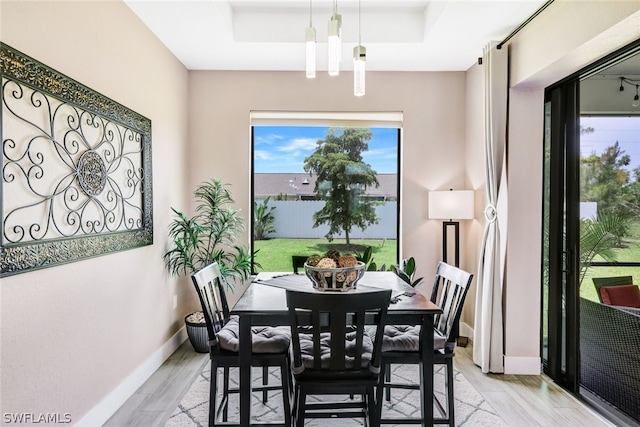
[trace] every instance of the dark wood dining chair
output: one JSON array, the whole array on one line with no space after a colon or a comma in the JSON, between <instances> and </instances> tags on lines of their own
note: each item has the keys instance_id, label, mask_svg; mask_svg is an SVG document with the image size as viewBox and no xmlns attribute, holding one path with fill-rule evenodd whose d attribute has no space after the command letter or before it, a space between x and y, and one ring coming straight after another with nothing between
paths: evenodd
<instances>
[{"instance_id":1,"label":"dark wood dining chair","mask_svg":"<svg viewBox=\"0 0 640 427\"><path fill-rule=\"evenodd\" d=\"M219 265L215 262L195 273L191 276L201 304L208 332L211 366L209 416L209 425L214 426L221 414L223 423L228 421L229 393L238 393L240 390L230 388L229 369L239 367L239 325L237 316L230 316L226 293L221 283ZM263 391L263 402L267 399L266 392L273 390L282 390L284 422L286 426L291 426L291 381L289 359L290 331L289 327L253 327L252 332L252 367L263 367L263 387L254 387L253 391ZM281 377L280 385L269 386L265 376L269 367L279 367ZM223 369L222 397L220 404L216 406L217 394L217 377L219 368Z\"/></svg>"},{"instance_id":2,"label":"dark wood dining chair","mask_svg":"<svg viewBox=\"0 0 640 427\"><path fill-rule=\"evenodd\" d=\"M383 328L391 295L391 290L373 291L369 293L314 293L287 290L286 296L292 335L292 369L294 380L294 399L293 412L296 425L303 426L306 418L345 418L364 417L368 425L378 426L378 414L375 392L380 370L380 359ZM309 395L360 395L361 399L348 399L342 402L326 403L308 400ZM365 330L366 316L372 316L378 326L378 336L370 337Z\"/></svg>"},{"instance_id":3,"label":"dark wood dining chair","mask_svg":"<svg viewBox=\"0 0 640 427\"><path fill-rule=\"evenodd\" d=\"M459 320L466 295L474 275L443 262L439 262L436 271L431 297L431 301L440 307L442 312L434 317L434 364L445 366L446 372L445 382L447 399L446 410L434 394L434 402L443 417L433 421L437 424L455 425L453 361L455 354L456 339L455 328ZM386 400L390 401L390 392L392 388L411 389L419 389L420 384L403 384L391 382L390 369L392 364L419 364L419 341L420 327L409 325L387 325L383 334L381 379L377 389L377 396L382 400L383 387L386 392ZM398 424L411 423L420 423L418 419L398 420ZM382 404L378 407L381 411Z\"/></svg>"},{"instance_id":4,"label":"dark wood dining chair","mask_svg":"<svg viewBox=\"0 0 640 427\"><path fill-rule=\"evenodd\" d=\"M308 258L308 256L300 255L292 255L292 266L294 274L298 274L299 273L299 269L303 269L305 263Z\"/></svg>"}]
</instances>

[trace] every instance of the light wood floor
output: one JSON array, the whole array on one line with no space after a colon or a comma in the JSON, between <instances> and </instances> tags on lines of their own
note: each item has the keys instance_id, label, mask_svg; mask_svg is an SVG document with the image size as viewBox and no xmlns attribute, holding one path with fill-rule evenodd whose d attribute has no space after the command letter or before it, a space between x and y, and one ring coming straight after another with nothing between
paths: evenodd
<instances>
[{"instance_id":1,"label":"light wood floor","mask_svg":"<svg viewBox=\"0 0 640 427\"><path fill-rule=\"evenodd\" d=\"M478 391L508 425L516 427L535 426L555 426L580 427L615 426L557 385L545 375L534 376L526 375L485 374L472 362L472 347L456 348L455 365L465 377Z\"/></svg>"},{"instance_id":2,"label":"light wood floor","mask_svg":"<svg viewBox=\"0 0 640 427\"><path fill-rule=\"evenodd\" d=\"M534 426L548 426L587 427L614 426L554 383L544 375L540 376L482 374L471 358L471 347L458 348L454 364L509 426L519 427ZM119 409L105 425L107 427L120 427L131 426L150 427L163 426L203 366L208 360L208 354L195 353L187 340L140 389Z\"/></svg>"}]
</instances>

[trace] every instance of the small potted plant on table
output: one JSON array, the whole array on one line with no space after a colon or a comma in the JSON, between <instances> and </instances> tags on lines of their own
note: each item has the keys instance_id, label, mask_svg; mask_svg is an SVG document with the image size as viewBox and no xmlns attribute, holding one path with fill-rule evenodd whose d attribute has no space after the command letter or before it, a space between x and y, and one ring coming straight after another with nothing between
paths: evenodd
<instances>
[{"instance_id":1,"label":"small potted plant on table","mask_svg":"<svg viewBox=\"0 0 640 427\"><path fill-rule=\"evenodd\" d=\"M174 246L163 255L166 269L173 275L189 275L214 261L218 262L224 284L233 291L233 281L247 279L251 272L251 253L243 246L238 246L235 241L245 229L244 221L237 211L230 207L234 202L230 192L220 179L213 179L199 185L194 192L196 204L194 217L189 218L182 212L172 208L175 216L169 228L169 236ZM200 311L189 315L185 319L189 339L197 352L208 352L208 340L204 318Z\"/></svg>"}]
</instances>

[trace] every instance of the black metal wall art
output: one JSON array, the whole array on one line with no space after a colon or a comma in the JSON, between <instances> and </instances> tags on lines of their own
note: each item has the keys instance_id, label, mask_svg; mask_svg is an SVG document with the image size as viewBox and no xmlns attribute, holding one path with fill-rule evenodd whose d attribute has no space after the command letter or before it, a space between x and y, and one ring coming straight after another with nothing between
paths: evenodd
<instances>
[{"instance_id":1,"label":"black metal wall art","mask_svg":"<svg viewBox=\"0 0 640 427\"><path fill-rule=\"evenodd\" d=\"M1 90L0 135L2 142L2 177L0 181L0 277L16 274L151 244L153 240L152 221L151 121L123 106L5 44L0 43Z\"/></svg>"}]
</instances>

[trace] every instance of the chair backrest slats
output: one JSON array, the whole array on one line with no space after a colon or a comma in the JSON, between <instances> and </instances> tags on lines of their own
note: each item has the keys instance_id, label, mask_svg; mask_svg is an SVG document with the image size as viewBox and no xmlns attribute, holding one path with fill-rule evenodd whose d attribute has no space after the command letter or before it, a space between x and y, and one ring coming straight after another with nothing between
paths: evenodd
<instances>
[{"instance_id":1,"label":"chair backrest slats","mask_svg":"<svg viewBox=\"0 0 640 427\"><path fill-rule=\"evenodd\" d=\"M331 372L341 371L360 370L369 362L369 369L373 372L379 369L381 352L382 332L391 295L391 290L352 294L342 293L315 293L287 290L287 304L292 327L293 367L294 373L304 371L299 333L313 334L313 360L312 369ZM374 312L378 323L377 333L378 339L374 341L371 360L363 359L363 349L365 333L366 314ZM353 338L353 333L356 337L347 342L346 337ZM330 346L325 344L330 339ZM325 357L324 364L321 356ZM327 354L322 354L323 349Z\"/></svg>"},{"instance_id":2,"label":"chair backrest slats","mask_svg":"<svg viewBox=\"0 0 640 427\"><path fill-rule=\"evenodd\" d=\"M331 355L330 362L331 370L345 370L345 356L346 350L345 346L340 344L334 345L333 339L336 337L342 337L346 335L346 327L347 317L345 311L340 309L338 309L330 313L330 319L331 347Z\"/></svg>"},{"instance_id":3,"label":"chair backrest slats","mask_svg":"<svg viewBox=\"0 0 640 427\"><path fill-rule=\"evenodd\" d=\"M191 276L192 280L200 301L205 320L210 341L217 342L216 333L228 322L230 315L229 309L224 289L221 285L220 280L221 275L218 264L215 262L206 266Z\"/></svg>"},{"instance_id":4,"label":"chair backrest slats","mask_svg":"<svg viewBox=\"0 0 640 427\"><path fill-rule=\"evenodd\" d=\"M289 308L289 318L292 323L290 324L291 330L299 330L298 318L291 314L292 308ZM299 334L291 334L291 345L295 348L300 348ZM293 366L301 366L301 355L298 351L298 353L293 353Z\"/></svg>"},{"instance_id":5,"label":"chair backrest slats","mask_svg":"<svg viewBox=\"0 0 640 427\"><path fill-rule=\"evenodd\" d=\"M474 275L440 261L437 268L431 297L431 301L440 307L442 312L434 317L434 328L448 341L454 341L456 337L451 335L460 317L465 297Z\"/></svg>"},{"instance_id":6,"label":"chair backrest slats","mask_svg":"<svg viewBox=\"0 0 640 427\"><path fill-rule=\"evenodd\" d=\"M321 359L321 338L322 326L320 320L320 312L312 312L313 319L312 328L314 348L313 356L314 358L314 369L320 369Z\"/></svg>"},{"instance_id":7,"label":"chair backrest slats","mask_svg":"<svg viewBox=\"0 0 640 427\"><path fill-rule=\"evenodd\" d=\"M364 340L365 322L366 314L366 310L360 310L356 315L355 323L356 327L356 348L362 348ZM355 365L360 366L362 362L362 353L359 351L356 355Z\"/></svg>"}]
</instances>

